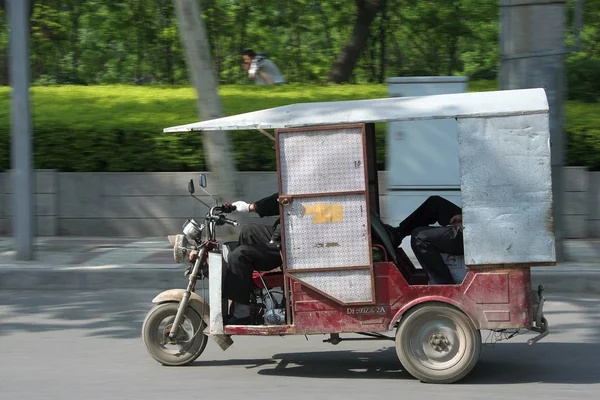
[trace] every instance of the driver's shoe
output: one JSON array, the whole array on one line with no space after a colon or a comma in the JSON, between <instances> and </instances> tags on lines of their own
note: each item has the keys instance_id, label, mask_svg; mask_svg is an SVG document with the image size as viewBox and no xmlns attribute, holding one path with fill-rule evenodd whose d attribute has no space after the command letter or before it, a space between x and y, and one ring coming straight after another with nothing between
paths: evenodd
<instances>
[{"instance_id":1,"label":"driver's shoe","mask_svg":"<svg viewBox=\"0 0 600 400\"><path fill-rule=\"evenodd\" d=\"M243 317L239 318L232 315L230 315L226 318L225 323L225 325L252 325L252 320L250 316Z\"/></svg>"},{"instance_id":2,"label":"driver's shoe","mask_svg":"<svg viewBox=\"0 0 600 400\"><path fill-rule=\"evenodd\" d=\"M252 321L250 309L248 305L241 304L234 301L232 303L228 314L224 321L225 325L252 325Z\"/></svg>"}]
</instances>

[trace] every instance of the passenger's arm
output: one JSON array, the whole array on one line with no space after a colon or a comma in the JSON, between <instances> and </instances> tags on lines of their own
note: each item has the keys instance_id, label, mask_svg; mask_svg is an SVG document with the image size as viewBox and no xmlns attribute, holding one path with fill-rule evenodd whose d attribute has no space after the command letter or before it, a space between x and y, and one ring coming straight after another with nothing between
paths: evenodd
<instances>
[{"instance_id":1,"label":"passenger's arm","mask_svg":"<svg viewBox=\"0 0 600 400\"><path fill-rule=\"evenodd\" d=\"M261 77L268 83L266 84L273 84L273 81L269 75L264 72L259 71L258 74Z\"/></svg>"},{"instance_id":2,"label":"passenger's arm","mask_svg":"<svg viewBox=\"0 0 600 400\"><path fill-rule=\"evenodd\" d=\"M275 193L272 195L257 201L249 205L249 211L257 213L260 217L270 216L274 216L279 215L278 193Z\"/></svg>"}]
</instances>

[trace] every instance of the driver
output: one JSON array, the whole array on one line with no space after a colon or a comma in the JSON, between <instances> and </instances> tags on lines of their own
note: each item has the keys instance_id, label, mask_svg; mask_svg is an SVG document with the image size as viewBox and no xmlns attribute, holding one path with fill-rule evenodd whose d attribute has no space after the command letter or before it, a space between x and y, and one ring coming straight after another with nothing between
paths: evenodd
<instances>
[{"instance_id":1,"label":"driver","mask_svg":"<svg viewBox=\"0 0 600 400\"><path fill-rule=\"evenodd\" d=\"M226 320L227 325L247 325L251 323L250 318L249 304L252 287L252 275L254 270L261 271L269 271L280 267L282 263L280 250L281 234L278 218L273 226L252 223L243 225L238 240L238 246L228 255L227 268L224 284L223 296L233 301L232 310ZM279 215L278 192L274 194L250 204L243 201L237 201L232 204L238 212L255 212L261 217Z\"/></svg>"}]
</instances>

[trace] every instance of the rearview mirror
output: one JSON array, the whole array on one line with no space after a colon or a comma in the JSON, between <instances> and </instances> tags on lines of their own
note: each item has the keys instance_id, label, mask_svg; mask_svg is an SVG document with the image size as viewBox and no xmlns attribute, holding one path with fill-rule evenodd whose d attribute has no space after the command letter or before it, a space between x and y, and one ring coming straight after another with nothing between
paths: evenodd
<instances>
[{"instance_id":1,"label":"rearview mirror","mask_svg":"<svg viewBox=\"0 0 600 400\"><path fill-rule=\"evenodd\" d=\"M200 185L203 189L204 188L207 186L207 181L206 176L205 174L201 174L200 177Z\"/></svg>"},{"instance_id":2,"label":"rearview mirror","mask_svg":"<svg viewBox=\"0 0 600 400\"><path fill-rule=\"evenodd\" d=\"M195 191L193 180L194 179L190 179L188 183L188 190L190 194L193 194Z\"/></svg>"}]
</instances>

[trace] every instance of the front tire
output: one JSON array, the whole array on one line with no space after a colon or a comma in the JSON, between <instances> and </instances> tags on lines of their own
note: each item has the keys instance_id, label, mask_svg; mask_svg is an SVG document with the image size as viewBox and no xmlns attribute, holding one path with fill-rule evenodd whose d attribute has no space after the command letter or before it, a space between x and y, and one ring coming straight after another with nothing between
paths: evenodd
<instances>
[{"instance_id":1,"label":"front tire","mask_svg":"<svg viewBox=\"0 0 600 400\"><path fill-rule=\"evenodd\" d=\"M147 315L142 328L142 335L144 343L150 355L157 361L164 365L173 366L187 365L197 359L203 352L208 341L207 335L203 333L206 324L194 309L188 305L183 320L173 341L167 337L177 312L178 303L174 302L158 304Z\"/></svg>"},{"instance_id":2,"label":"front tire","mask_svg":"<svg viewBox=\"0 0 600 400\"><path fill-rule=\"evenodd\" d=\"M481 336L479 331L464 313L452 306L444 303L430 303L417 306L407 313L396 333L396 350L401 363L410 374L421 381L431 383L453 383L463 378L473 369L479 358L481 350Z\"/></svg>"}]
</instances>

